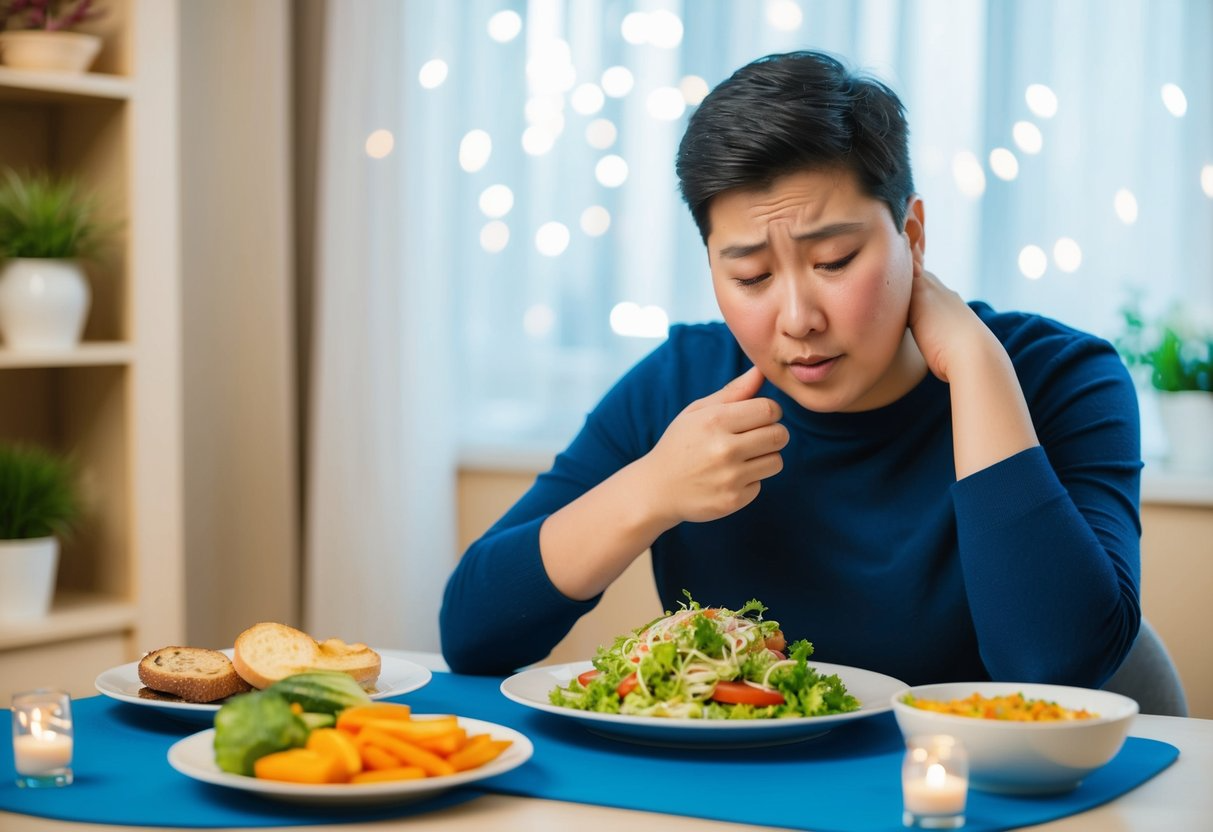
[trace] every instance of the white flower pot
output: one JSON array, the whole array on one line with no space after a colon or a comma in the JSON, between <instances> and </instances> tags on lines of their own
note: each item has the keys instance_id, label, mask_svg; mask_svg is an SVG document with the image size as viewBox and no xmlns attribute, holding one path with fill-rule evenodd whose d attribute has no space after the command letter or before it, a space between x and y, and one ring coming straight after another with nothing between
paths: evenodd
<instances>
[{"instance_id":1,"label":"white flower pot","mask_svg":"<svg viewBox=\"0 0 1213 832\"><path fill-rule=\"evenodd\" d=\"M50 608L55 586L59 556L59 541L54 537L16 540L0 540L0 620L10 621L35 619L46 616Z\"/></svg>"},{"instance_id":2,"label":"white flower pot","mask_svg":"<svg viewBox=\"0 0 1213 832\"><path fill-rule=\"evenodd\" d=\"M1168 470L1180 473L1202 474L1213 475L1213 392L1197 391L1180 391L1176 392L1160 392L1157 397L1160 415L1168 443L1167 466Z\"/></svg>"},{"instance_id":3,"label":"white flower pot","mask_svg":"<svg viewBox=\"0 0 1213 832\"><path fill-rule=\"evenodd\" d=\"M80 263L73 260L30 258L15 258L7 261L0 271L0 335L7 346L16 351L62 350L74 348L79 343L92 294Z\"/></svg>"},{"instance_id":4,"label":"white flower pot","mask_svg":"<svg viewBox=\"0 0 1213 832\"><path fill-rule=\"evenodd\" d=\"M6 66L19 69L81 73L87 71L99 53L102 43L101 38L95 35L75 32L32 30L0 31L0 62Z\"/></svg>"}]
</instances>

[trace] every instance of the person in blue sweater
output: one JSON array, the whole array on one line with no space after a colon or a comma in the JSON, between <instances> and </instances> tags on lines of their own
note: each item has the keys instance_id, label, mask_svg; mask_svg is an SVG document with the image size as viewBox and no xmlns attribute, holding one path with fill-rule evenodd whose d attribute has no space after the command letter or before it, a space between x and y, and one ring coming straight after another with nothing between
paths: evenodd
<instances>
[{"instance_id":1,"label":"person in blue sweater","mask_svg":"<svg viewBox=\"0 0 1213 832\"><path fill-rule=\"evenodd\" d=\"M672 327L667 340L626 374L590 413L582 430L526 494L464 554L446 587L440 618L443 655L454 671L501 675L542 659L636 557L650 548L658 595L667 610L676 609L685 589L701 604L734 607L757 597L792 638L812 641L815 660L875 670L911 684L986 679L1099 686L1118 668L1139 629L1139 429L1135 388L1111 344L1046 318L967 303L924 268L925 207L913 187L903 106L891 89L820 52L798 52L757 59L715 88L691 117L675 163L683 196L702 235L723 323Z\"/></svg>"}]
</instances>

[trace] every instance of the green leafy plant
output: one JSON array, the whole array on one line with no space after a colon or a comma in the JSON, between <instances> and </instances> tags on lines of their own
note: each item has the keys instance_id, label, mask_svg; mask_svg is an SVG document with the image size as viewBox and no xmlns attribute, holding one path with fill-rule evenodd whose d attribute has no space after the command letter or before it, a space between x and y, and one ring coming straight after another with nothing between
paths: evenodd
<instances>
[{"instance_id":1,"label":"green leafy plant","mask_svg":"<svg viewBox=\"0 0 1213 832\"><path fill-rule=\"evenodd\" d=\"M70 461L38 447L29 445L0 446L0 540L17 540L62 535L70 531L81 512L75 467Z\"/></svg>"},{"instance_id":2,"label":"green leafy plant","mask_svg":"<svg viewBox=\"0 0 1213 832\"><path fill-rule=\"evenodd\" d=\"M57 258L70 259L90 256L96 251L103 230L95 219L96 209L95 199L83 193L74 179L57 177L43 173L21 175L8 168L0 185L0 258Z\"/></svg>"},{"instance_id":3,"label":"green leafy plant","mask_svg":"<svg viewBox=\"0 0 1213 832\"><path fill-rule=\"evenodd\" d=\"M1156 389L1169 392L1188 391L1213 392L1213 331L1202 330L1185 317L1180 308L1176 307L1159 320L1151 321L1141 311L1140 298L1134 297L1121 310L1124 323L1124 331L1114 344L1129 369L1144 368L1149 374L1150 384Z\"/></svg>"}]
</instances>

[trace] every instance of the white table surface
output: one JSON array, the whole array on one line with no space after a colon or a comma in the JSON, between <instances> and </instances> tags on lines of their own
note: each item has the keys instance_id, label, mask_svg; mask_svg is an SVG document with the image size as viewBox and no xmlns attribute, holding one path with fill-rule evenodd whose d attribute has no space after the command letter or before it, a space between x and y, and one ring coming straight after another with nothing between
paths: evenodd
<instances>
[{"instance_id":1,"label":"white table surface","mask_svg":"<svg viewBox=\"0 0 1213 832\"><path fill-rule=\"evenodd\" d=\"M1081 814L1030 828L1035 832L1155 832L1172 829L1178 832L1213 832L1213 720L1140 715L1134 721L1129 735L1168 742L1180 749L1180 756L1172 765L1146 783L1114 801ZM611 832L658 829L664 832L775 830L771 827L746 825L540 799L488 794L463 804L412 818L355 823L293 827L252 827L247 832L263 832L267 829L319 832L351 832L424 829L439 832L475 832L507 830L530 832ZM119 826L56 821L0 811L0 829L4 832L165 832L176 827ZM403 651L385 651L437 670L445 669L439 656Z\"/></svg>"}]
</instances>

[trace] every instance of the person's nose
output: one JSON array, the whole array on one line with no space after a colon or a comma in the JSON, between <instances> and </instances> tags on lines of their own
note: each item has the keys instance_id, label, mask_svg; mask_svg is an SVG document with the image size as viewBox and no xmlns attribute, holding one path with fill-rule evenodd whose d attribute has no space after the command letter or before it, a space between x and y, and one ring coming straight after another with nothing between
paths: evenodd
<instances>
[{"instance_id":1,"label":"person's nose","mask_svg":"<svg viewBox=\"0 0 1213 832\"><path fill-rule=\"evenodd\" d=\"M811 334L825 329L826 319L821 308L811 263L806 260L803 249L795 240L790 223L782 220L771 224L769 235L774 260L776 284L779 288L777 294L779 327L783 335L801 340Z\"/></svg>"},{"instance_id":2,"label":"person's nose","mask_svg":"<svg viewBox=\"0 0 1213 832\"><path fill-rule=\"evenodd\" d=\"M786 270L780 283L781 289L779 321L782 333L790 338L803 339L812 334L822 332L826 329L827 321L821 303L818 288L814 283L814 276L810 266L798 265Z\"/></svg>"}]
</instances>

